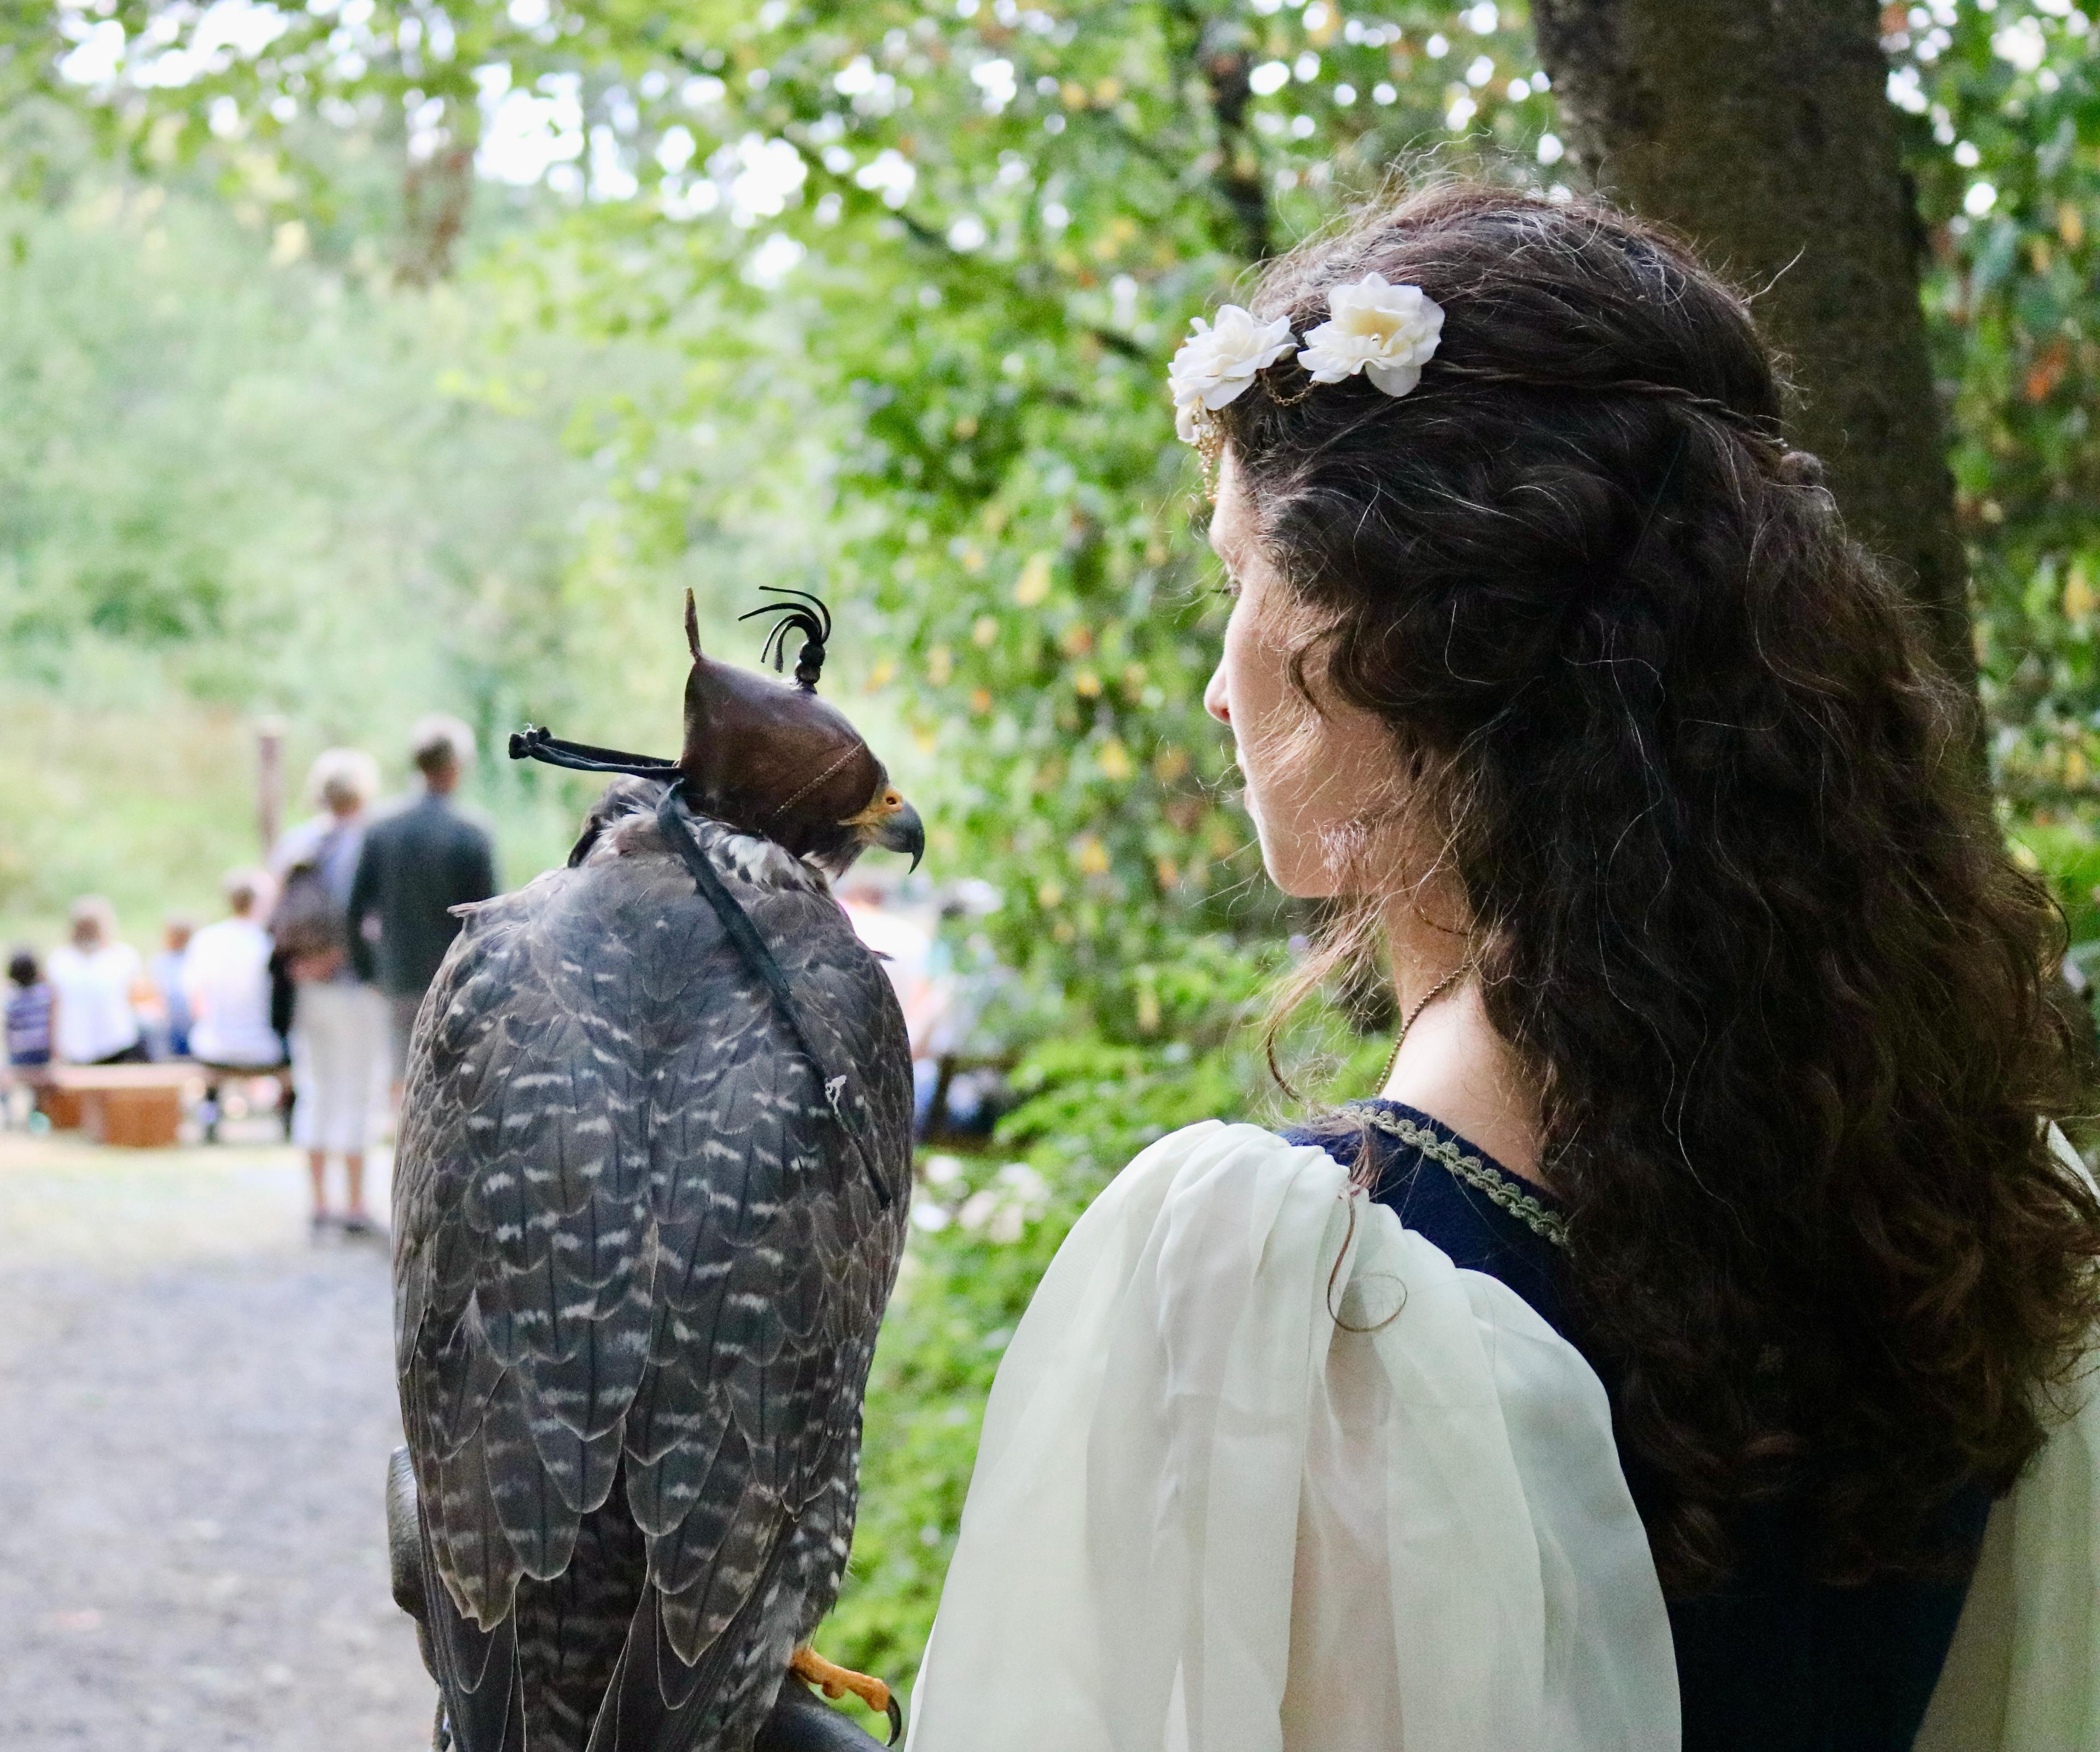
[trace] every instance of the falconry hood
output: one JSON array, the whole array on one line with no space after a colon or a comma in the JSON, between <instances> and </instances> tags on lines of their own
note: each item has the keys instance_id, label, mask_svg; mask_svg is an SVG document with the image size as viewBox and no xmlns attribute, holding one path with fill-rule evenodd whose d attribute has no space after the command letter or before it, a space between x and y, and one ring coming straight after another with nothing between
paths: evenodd
<instances>
[{"instance_id":1,"label":"falconry hood","mask_svg":"<svg viewBox=\"0 0 2100 1752\"><path fill-rule=\"evenodd\" d=\"M792 682L713 660L701 650L694 597L685 594L685 628L692 662L683 697L683 747L675 762L555 739L542 729L512 737L510 754L590 770L622 772L677 782L692 809L734 827L766 837L838 876L870 845L905 854L915 867L924 851L924 825L852 723L816 691L832 624L824 603L805 593L770 587L780 597L740 617L775 616L761 651L783 670L789 634L802 636Z\"/></svg>"}]
</instances>

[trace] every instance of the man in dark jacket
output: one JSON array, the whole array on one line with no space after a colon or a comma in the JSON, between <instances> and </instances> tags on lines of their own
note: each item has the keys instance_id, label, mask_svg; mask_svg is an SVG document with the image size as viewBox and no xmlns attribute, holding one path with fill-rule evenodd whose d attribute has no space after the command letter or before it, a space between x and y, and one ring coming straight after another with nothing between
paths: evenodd
<instances>
[{"instance_id":1,"label":"man in dark jacket","mask_svg":"<svg viewBox=\"0 0 2100 1752\"><path fill-rule=\"evenodd\" d=\"M470 730L457 718L436 714L418 721L413 733L412 759L422 778L422 792L367 829L351 887L348 911L352 957L360 977L377 986L386 998L391 1020L396 1081L405 1065L408 1039L420 1003L461 924L449 909L491 898L496 888L491 841L487 832L461 814L451 800L475 752Z\"/></svg>"}]
</instances>

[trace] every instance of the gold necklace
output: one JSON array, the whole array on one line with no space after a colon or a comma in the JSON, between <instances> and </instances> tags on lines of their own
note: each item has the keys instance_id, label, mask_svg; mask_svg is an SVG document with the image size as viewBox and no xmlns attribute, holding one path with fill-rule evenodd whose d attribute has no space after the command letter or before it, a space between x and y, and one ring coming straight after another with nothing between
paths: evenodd
<instances>
[{"instance_id":1,"label":"gold necklace","mask_svg":"<svg viewBox=\"0 0 2100 1752\"><path fill-rule=\"evenodd\" d=\"M1427 1005L1449 988L1471 969L1472 963L1470 955L1457 965L1425 994L1404 1017L1374 1093L1381 1095L1392 1078L1401 1047L1410 1030Z\"/></svg>"}]
</instances>

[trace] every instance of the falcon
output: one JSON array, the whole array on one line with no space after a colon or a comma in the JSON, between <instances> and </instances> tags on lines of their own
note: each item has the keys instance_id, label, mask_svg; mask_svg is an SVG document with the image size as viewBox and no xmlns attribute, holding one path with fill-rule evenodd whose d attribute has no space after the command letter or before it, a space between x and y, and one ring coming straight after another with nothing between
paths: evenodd
<instances>
[{"instance_id":1,"label":"falcon","mask_svg":"<svg viewBox=\"0 0 2100 1752\"><path fill-rule=\"evenodd\" d=\"M689 592L683 751L675 762L524 733L511 754L617 776L590 812L565 867L472 908L419 1013L410 1052L394 1190L395 1357L407 1445L395 1455L387 1493L395 1586L441 1692L433 1744L464 1752L669 1752L874 1743L814 1697L851 1690L899 1723L886 1687L816 1657L809 1640L836 1599L854 1524L862 1397L879 1322L897 1274L909 1191L912 1083L904 1023L887 977L832 897L828 883L871 846L921 856L923 827L851 723L815 693L832 622L816 598L786 591L761 651L780 669L791 632L804 634L792 682L713 661L702 653Z\"/></svg>"}]
</instances>

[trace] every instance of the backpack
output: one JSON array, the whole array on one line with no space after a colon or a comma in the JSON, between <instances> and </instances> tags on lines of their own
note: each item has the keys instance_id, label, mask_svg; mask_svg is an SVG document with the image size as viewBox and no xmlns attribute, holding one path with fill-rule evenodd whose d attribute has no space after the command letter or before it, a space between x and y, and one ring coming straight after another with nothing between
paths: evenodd
<instances>
[{"instance_id":1,"label":"backpack","mask_svg":"<svg viewBox=\"0 0 2100 1752\"><path fill-rule=\"evenodd\" d=\"M271 931L277 956L288 964L346 952L349 947L346 918L343 909L327 885L323 868L335 838L333 833L288 871L271 920Z\"/></svg>"}]
</instances>

